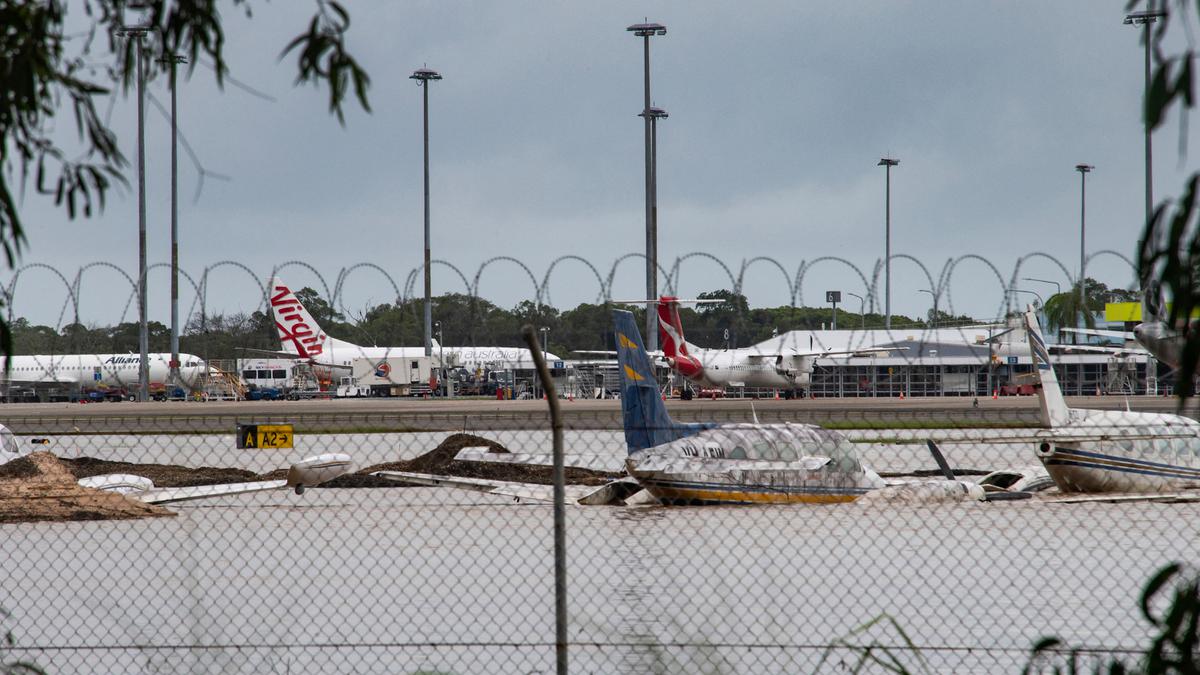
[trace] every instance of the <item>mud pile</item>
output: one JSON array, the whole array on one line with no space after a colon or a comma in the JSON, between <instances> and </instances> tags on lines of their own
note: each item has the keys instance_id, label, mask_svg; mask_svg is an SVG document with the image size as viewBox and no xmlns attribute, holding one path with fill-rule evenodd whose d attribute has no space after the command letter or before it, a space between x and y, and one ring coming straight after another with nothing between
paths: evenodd
<instances>
[{"instance_id":1,"label":"mud pile","mask_svg":"<svg viewBox=\"0 0 1200 675\"><path fill-rule=\"evenodd\" d=\"M460 461L453 459L464 447L487 446L491 453L506 453L510 452L497 442L471 434L457 433L449 436L434 450L411 460L380 464L365 468L358 473L365 474L381 470L412 472L541 484L552 484L552 468L548 466L536 466L513 464ZM568 467L565 474L566 482L572 484L601 485L615 478L622 478L625 474L604 472Z\"/></svg>"},{"instance_id":2,"label":"mud pile","mask_svg":"<svg viewBox=\"0 0 1200 675\"><path fill-rule=\"evenodd\" d=\"M129 519L175 515L169 510L128 498L122 495L78 486L76 478L65 464L49 452L35 452L0 466L0 523Z\"/></svg>"}]
</instances>

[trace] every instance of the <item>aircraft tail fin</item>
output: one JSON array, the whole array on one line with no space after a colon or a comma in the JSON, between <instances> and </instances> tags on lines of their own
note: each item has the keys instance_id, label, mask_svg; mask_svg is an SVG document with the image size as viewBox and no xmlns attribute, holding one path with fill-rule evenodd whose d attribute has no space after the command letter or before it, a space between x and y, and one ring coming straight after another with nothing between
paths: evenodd
<instances>
[{"instance_id":1,"label":"aircraft tail fin","mask_svg":"<svg viewBox=\"0 0 1200 675\"><path fill-rule=\"evenodd\" d=\"M666 358L674 358L688 355L688 350L681 321L678 298L671 296L661 296L657 304L660 338L663 354Z\"/></svg>"},{"instance_id":2,"label":"aircraft tail fin","mask_svg":"<svg viewBox=\"0 0 1200 675\"><path fill-rule=\"evenodd\" d=\"M624 310L613 310L614 334L621 380L621 401L627 449L631 454L696 433L711 425L677 424L671 420L661 396L653 368L632 313Z\"/></svg>"},{"instance_id":3,"label":"aircraft tail fin","mask_svg":"<svg viewBox=\"0 0 1200 675\"><path fill-rule=\"evenodd\" d=\"M1043 425L1049 428L1066 425L1070 420L1070 413L1061 391L1037 317L1032 306L1028 306L1024 318L1031 356L1040 382L1035 386L1039 399L1041 416Z\"/></svg>"},{"instance_id":4,"label":"aircraft tail fin","mask_svg":"<svg viewBox=\"0 0 1200 675\"><path fill-rule=\"evenodd\" d=\"M274 320L283 351L305 358L313 358L325 352L334 340L326 335L292 290L278 277L273 277L269 291L269 299Z\"/></svg>"},{"instance_id":5,"label":"aircraft tail fin","mask_svg":"<svg viewBox=\"0 0 1200 675\"><path fill-rule=\"evenodd\" d=\"M1158 322L1165 323L1167 320L1167 314L1160 283L1156 280L1151 280L1146 285L1143 292L1142 305L1142 323L1149 323Z\"/></svg>"}]
</instances>

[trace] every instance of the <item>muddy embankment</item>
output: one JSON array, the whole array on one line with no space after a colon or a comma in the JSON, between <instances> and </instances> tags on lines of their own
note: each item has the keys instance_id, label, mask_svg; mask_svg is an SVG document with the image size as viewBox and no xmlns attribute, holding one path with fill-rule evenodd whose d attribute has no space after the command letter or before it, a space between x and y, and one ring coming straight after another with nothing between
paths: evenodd
<instances>
[{"instance_id":1,"label":"muddy embankment","mask_svg":"<svg viewBox=\"0 0 1200 675\"><path fill-rule=\"evenodd\" d=\"M181 487L285 478L287 467L262 474L239 468L221 467L188 467L177 465L121 462L91 458L58 458L47 452L37 452L0 466L0 523L47 521L100 520L174 515L172 511L117 494L81 487L75 481L90 476L119 473L143 476L159 487ZM381 470L425 473L543 484L552 483L552 467L458 461L454 458L463 447L486 446L494 453L508 453L507 449L495 441L464 433L449 435L436 449L414 459L373 465L326 483L322 487L345 488L400 488L409 486L368 475ZM566 482L574 484L599 485L623 475L567 467Z\"/></svg>"}]
</instances>

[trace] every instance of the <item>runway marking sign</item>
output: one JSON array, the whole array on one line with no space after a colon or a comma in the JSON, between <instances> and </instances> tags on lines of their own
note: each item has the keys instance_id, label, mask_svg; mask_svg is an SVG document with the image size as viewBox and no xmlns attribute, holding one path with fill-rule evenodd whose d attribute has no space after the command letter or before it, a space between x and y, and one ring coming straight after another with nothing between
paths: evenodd
<instances>
[{"instance_id":1,"label":"runway marking sign","mask_svg":"<svg viewBox=\"0 0 1200 675\"><path fill-rule=\"evenodd\" d=\"M293 449L293 424L238 424L237 429L237 449Z\"/></svg>"}]
</instances>

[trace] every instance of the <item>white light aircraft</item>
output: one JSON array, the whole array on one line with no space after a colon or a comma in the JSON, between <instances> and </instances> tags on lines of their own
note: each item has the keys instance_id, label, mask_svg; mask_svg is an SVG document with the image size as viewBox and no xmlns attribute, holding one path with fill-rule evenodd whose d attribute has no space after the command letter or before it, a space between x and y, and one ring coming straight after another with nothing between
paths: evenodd
<instances>
[{"instance_id":1,"label":"white light aircraft","mask_svg":"<svg viewBox=\"0 0 1200 675\"><path fill-rule=\"evenodd\" d=\"M291 489L302 495L306 488L317 486L353 471L353 463L349 455L338 453L327 453L307 458L290 465L286 479L167 488L159 488L148 478L131 474L107 474L88 477L78 480L80 486L119 493L146 503L159 504L282 489Z\"/></svg>"},{"instance_id":2,"label":"white light aircraft","mask_svg":"<svg viewBox=\"0 0 1200 675\"><path fill-rule=\"evenodd\" d=\"M1030 350L1039 380L1036 386L1044 430L1037 435L1037 455L1062 492L1162 492L1200 487L1200 422L1175 414L1067 408L1036 316L1031 305L1025 313L1025 326L1028 333Z\"/></svg>"},{"instance_id":3,"label":"white light aircraft","mask_svg":"<svg viewBox=\"0 0 1200 675\"><path fill-rule=\"evenodd\" d=\"M351 368L353 359L417 358L425 356L424 347L366 347L331 337L326 334L292 291L279 277L272 278L269 300L283 351L287 355L306 360L316 367L346 370ZM529 349L510 347L451 347L439 345L433 341L433 355L444 353L448 363L467 368L486 367L520 370L532 369L536 366ZM545 356L548 361L560 360L558 356L547 352Z\"/></svg>"}]
</instances>

